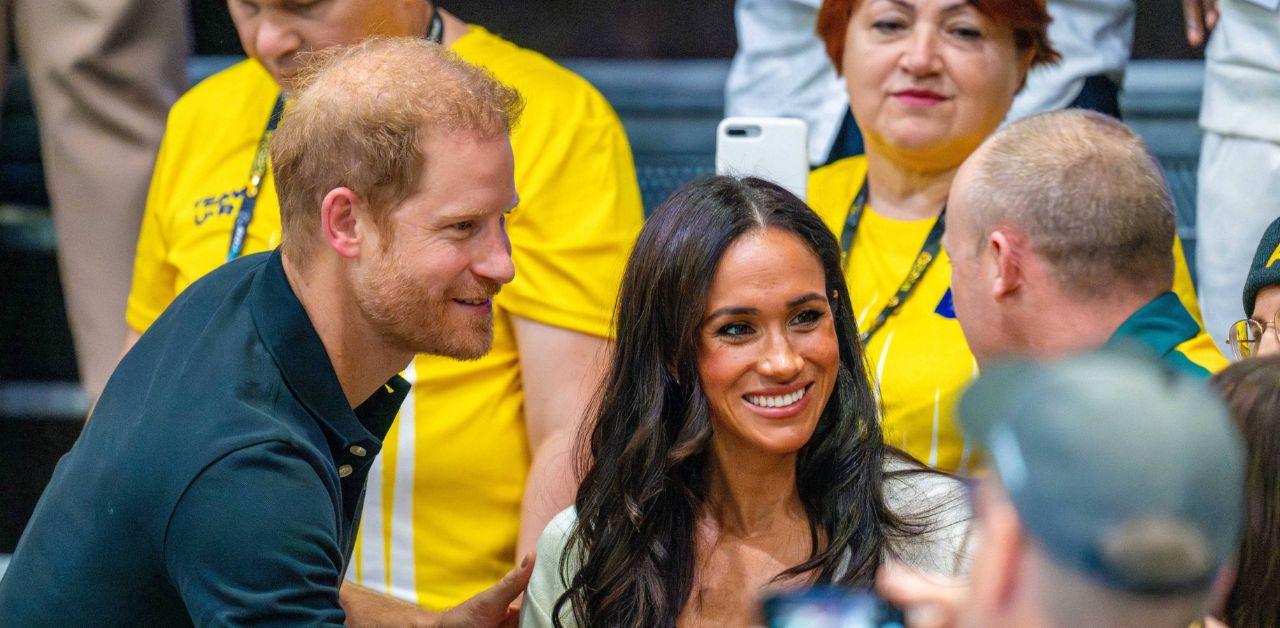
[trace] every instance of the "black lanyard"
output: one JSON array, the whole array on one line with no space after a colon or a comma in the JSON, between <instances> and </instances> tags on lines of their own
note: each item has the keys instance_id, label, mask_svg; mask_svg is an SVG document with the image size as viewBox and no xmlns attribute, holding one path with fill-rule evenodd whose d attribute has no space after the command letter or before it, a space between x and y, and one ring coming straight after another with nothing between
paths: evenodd
<instances>
[{"instance_id":1,"label":"black lanyard","mask_svg":"<svg viewBox=\"0 0 1280 628\"><path fill-rule=\"evenodd\" d=\"M870 339L896 312L917 286L920 280L936 258L941 248L941 241L945 228L945 213L946 209L945 204L926 238L908 273L893 296L868 328L861 333L861 341L865 345ZM842 233L841 242L844 255L844 269L847 275L854 239L866 205L870 181L864 178L862 185L850 206L846 222Z\"/></svg>"},{"instance_id":2,"label":"black lanyard","mask_svg":"<svg viewBox=\"0 0 1280 628\"><path fill-rule=\"evenodd\" d=\"M267 173L269 166L269 141L279 122L284 108L284 93L281 92L273 108L264 131L261 136L255 151L244 199L237 214L231 234L226 261L234 260L242 254L248 227L252 221L261 184ZM438 10L433 2L430 24L427 34L427 40L437 44L442 42L444 26Z\"/></svg>"},{"instance_id":3,"label":"black lanyard","mask_svg":"<svg viewBox=\"0 0 1280 628\"><path fill-rule=\"evenodd\" d=\"M261 185L269 166L269 141L281 118L284 106L284 96L283 91L276 100L265 129L257 145L251 168L248 185L233 226L226 261L234 260L242 254L248 227L252 220Z\"/></svg>"}]
</instances>

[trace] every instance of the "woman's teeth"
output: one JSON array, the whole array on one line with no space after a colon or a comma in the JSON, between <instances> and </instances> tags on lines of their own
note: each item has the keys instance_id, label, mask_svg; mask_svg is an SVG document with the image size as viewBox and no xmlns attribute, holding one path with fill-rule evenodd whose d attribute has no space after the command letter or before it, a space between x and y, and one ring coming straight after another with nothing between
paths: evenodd
<instances>
[{"instance_id":1,"label":"woman's teeth","mask_svg":"<svg viewBox=\"0 0 1280 628\"><path fill-rule=\"evenodd\" d=\"M799 401L806 394L807 386L786 395L775 396L747 395L745 397L748 402L756 406L773 408L789 406Z\"/></svg>"}]
</instances>

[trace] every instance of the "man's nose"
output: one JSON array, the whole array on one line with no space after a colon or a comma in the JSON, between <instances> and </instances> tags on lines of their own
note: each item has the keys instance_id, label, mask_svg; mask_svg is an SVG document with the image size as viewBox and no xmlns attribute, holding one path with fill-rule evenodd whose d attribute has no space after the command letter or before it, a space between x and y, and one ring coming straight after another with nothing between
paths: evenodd
<instances>
[{"instance_id":1,"label":"man's nose","mask_svg":"<svg viewBox=\"0 0 1280 628\"><path fill-rule=\"evenodd\" d=\"M257 25L254 39L255 53L259 58L272 60L295 52L301 47L301 40L296 31L284 20L276 18L262 18Z\"/></svg>"},{"instance_id":2,"label":"man's nose","mask_svg":"<svg viewBox=\"0 0 1280 628\"><path fill-rule=\"evenodd\" d=\"M515 278L515 270L511 255L510 241L506 231L504 222L490 235L480 258L473 267L473 271L478 275L499 284L507 284Z\"/></svg>"}]
</instances>

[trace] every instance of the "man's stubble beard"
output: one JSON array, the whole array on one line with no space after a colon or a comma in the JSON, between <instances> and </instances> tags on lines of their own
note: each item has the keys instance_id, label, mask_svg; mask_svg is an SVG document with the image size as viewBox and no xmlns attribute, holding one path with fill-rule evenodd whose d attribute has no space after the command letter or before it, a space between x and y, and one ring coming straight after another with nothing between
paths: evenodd
<instances>
[{"instance_id":1,"label":"man's stubble beard","mask_svg":"<svg viewBox=\"0 0 1280 628\"><path fill-rule=\"evenodd\" d=\"M384 252L372 271L358 271L354 287L356 303L364 317L388 346L407 353L437 355L459 360L475 360L486 354L492 345L493 331L493 313L482 317L465 315L451 311L449 298L440 293L420 289L393 253ZM496 295L497 286L479 288Z\"/></svg>"}]
</instances>

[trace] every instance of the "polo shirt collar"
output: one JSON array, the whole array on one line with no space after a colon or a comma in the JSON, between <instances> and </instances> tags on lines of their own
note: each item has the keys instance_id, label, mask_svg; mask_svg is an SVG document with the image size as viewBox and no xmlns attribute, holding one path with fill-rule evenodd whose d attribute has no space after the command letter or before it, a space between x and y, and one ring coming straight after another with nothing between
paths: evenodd
<instances>
[{"instance_id":1,"label":"polo shirt collar","mask_svg":"<svg viewBox=\"0 0 1280 628\"><path fill-rule=\"evenodd\" d=\"M1178 345L1196 336L1200 331L1200 326L1187 311L1175 293L1166 291L1138 310L1122 323L1107 342L1108 348L1127 341L1135 340L1153 350L1160 356L1164 356L1175 350Z\"/></svg>"},{"instance_id":2,"label":"polo shirt collar","mask_svg":"<svg viewBox=\"0 0 1280 628\"><path fill-rule=\"evenodd\" d=\"M343 459L353 447L364 448L370 460L378 452L394 418L410 387L409 383L399 376L394 376L356 409L350 407L322 342L286 277L279 249L269 252L269 257L254 283L248 296L250 308L262 342L273 358L285 381L295 396L330 435L330 444L336 459Z\"/></svg>"}]
</instances>

